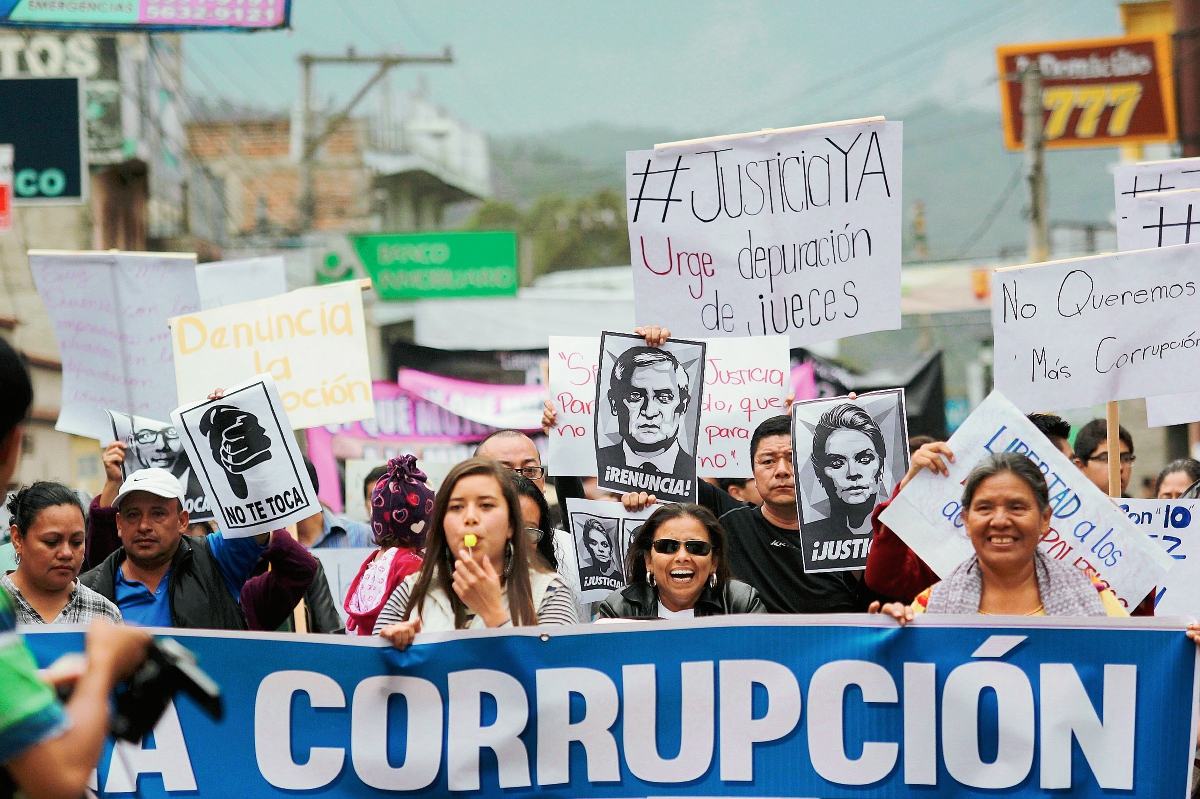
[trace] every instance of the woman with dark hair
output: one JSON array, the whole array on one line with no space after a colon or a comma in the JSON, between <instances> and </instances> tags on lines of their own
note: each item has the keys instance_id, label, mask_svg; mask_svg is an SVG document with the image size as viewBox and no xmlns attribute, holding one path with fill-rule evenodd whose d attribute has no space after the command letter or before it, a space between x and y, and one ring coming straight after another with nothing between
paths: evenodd
<instances>
[{"instance_id":1,"label":"woman with dark hair","mask_svg":"<svg viewBox=\"0 0 1200 799\"><path fill-rule=\"evenodd\" d=\"M731 578L724 532L714 515L704 507L692 504L665 505L655 511L637 533L630 547L627 567L629 585L614 592L599 605L599 618L664 619L744 613L765 613L766 609L754 588Z\"/></svg>"},{"instance_id":2,"label":"woman with dark hair","mask_svg":"<svg viewBox=\"0 0 1200 799\"><path fill-rule=\"evenodd\" d=\"M541 489L529 478L514 474L514 482L518 495L521 515L524 523L524 530L536 551L551 569L558 571L560 558L555 549L553 530L550 520L549 506Z\"/></svg>"},{"instance_id":3,"label":"woman with dark hair","mask_svg":"<svg viewBox=\"0 0 1200 799\"><path fill-rule=\"evenodd\" d=\"M57 482L40 481L20 490L7 504L12 517L11 536L17 560L17 570L0 575L0 582L13 598L18 622L26 624L87 624L94 618L103 617L115 623L123 621L120 612L114 604L77 580L83 564L86 535L84 512L78 496L67 486Z\"/></svg>"},{"instance_id":4,"label":"woman with dark hair","mask_svg":"<svg viewBox=\"0 0 1200 799\"><path fill-rule=\"evenodd\" d=\"M418 632L554 624L574 624L576 620L574 600L561 577L533 557L520 510L519 497L510 471L491 459L474 458L456 465L448 474L437 493L430 521L424 562L419 572L406 578L389 597L373 628L400 650L407 647Z\"/></svg>"},{"instance_id":5,"label":"woman with dark hair","mask_svg":"<svg viewBox=\"0 0 1200 799\"><path fill-rule=\"evenodd\" d=\"M807 539L823 541L838 541L849 535L869 536L871 532L871 517L877 503L887 496L887 489L882 482L887 454L886 443L878 424L865 410L851 403L844 403L829 410L821 416L814 430L812 453L810 459L816 475L828 498L830 510L828 518L802 522Z\"/></svg>"},{"instance_id":6,"label":"woman with dark hair","mask_svg":"<svg viewBox=\"0 0 1200 799\"><path fill-rule=\"evenodd\" d=\"M1026 456L1006 451L988 456L973 469L963 486L962 513L966 531L976 553L940 582L918 595L912 605L872 603L868 612L889 614L903 624L920 613L1038 616L1129 616L1113 594L1070 563L1049 558L1039 550L1038 543L1049 527L1052 513L1047 483L1040 469Z\"/></svg>"},{"instance_id":7,"label":"woman with dark hair","mask_svg":"<svg viewBox=\"0 0 1200 799\"><path fill-rule=\"evenodd\" d=\"M1182 458L1171 462L1160 472L1155 484L1155 498L1160 499L1176 499L1180 497L1192 486L1200 480L1200 462L1191 458Z\"/></svg>"}]
</instances>

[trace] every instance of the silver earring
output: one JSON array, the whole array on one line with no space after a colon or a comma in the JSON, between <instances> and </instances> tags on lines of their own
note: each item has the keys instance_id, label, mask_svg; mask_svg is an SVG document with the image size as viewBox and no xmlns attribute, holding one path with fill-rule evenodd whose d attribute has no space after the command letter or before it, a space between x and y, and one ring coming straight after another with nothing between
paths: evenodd
<instances>
[{"instance_id":1,"label":"silver earring","mask_svg":"<svg viewBox=\"0 0 1200 799\"><path fill-rule=\"evenodd\" d=\"M651 571L648 575L648 582L651 587L655 587L656 585L654 574Z\"/></svg>"},{"instance_id":2,"label":"silver earring","mask_svg":"<svg viewBox=\"0 0 1200 799\"><path fill-rule=\"evenodd\" d=\"M506 543L504 557L503 575L506 579L512 568L514 556L514 552L512 539L510 538Z\"/></svg>"},{"instance_id":3,"label":"silver earring","mask_svg":"<svg viewBox=\"0 0 1200 799\"><path fill-rule=\"evenodd\" d=\"M710 587L715 589L717 582L717 577L715 572L710 575L709 582Z\"/></svg>"}]
</instances>

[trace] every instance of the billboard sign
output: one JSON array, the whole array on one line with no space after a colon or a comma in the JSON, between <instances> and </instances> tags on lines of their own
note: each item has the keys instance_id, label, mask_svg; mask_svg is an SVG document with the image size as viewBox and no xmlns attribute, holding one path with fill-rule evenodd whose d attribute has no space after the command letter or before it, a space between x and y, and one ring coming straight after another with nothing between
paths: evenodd
<instances>
[{"instance_id":1,"label":"billboard sign","mask_svg":"<svg viewBox=\"0 0 1200 799\"><path fill-rule=\"evenodd\" d=\"M1018 76L1030 62L1037 62L1042 72L1046 148L1099 147L1176 141L1177 132L1170 36L1163 34L1089 40L1001 46L997 50L1003 124L1007 149L1018 150L1024 148L1021 81Z\"/></svg>"},{"instance_id":2,"label":"billboard sign","mask_svg":"<svg viewBox=\"0 0 1200 799\"><path fill-rule=\"evenodd\" d=\"M0 27L76 27L160 31L229 30L263 30L289 27L291 0L109 0L105 2L83 2L76 0L0 0Z\"/></svg>"},{"instance_id":3,"label":"billboard sign","mask_svg":"<svg viewBox=\"0 0 1200 799\"><path fill-rule=\"evenodd\" d=\"M87 198L87 138L82 107L81 79L75 77L54 78L17 78L0 80L0 105L5 111L0 117L0 142L14 146L12 172L15 205L83 203Z\"/></svg>"},{"instance_id":4,"label":"billboard sign","mask_svg":"<svg viewBox=\"0 0 1200 799\"><path fill-rule=\"evenodd\" d=\"M476 297L515 296L519 285L516 234L509 232L433 232L429 233L364 235L353 238L354 248L371 278L377 293L383 300L407 300Z\"/></svg>"}]
</instances>

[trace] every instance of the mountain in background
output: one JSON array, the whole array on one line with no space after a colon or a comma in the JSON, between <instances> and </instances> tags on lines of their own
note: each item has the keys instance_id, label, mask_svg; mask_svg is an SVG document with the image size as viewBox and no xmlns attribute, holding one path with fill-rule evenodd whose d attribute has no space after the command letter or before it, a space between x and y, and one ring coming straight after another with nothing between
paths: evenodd
<instances>
[{"instance_id":1,"label":"mountain in background","mask_svg":"<svg viewBox=\"0 0 1200 799\"><path fill-rule=\"evenodd\" d=\"M914 203L924 203L929 260L969 257L994 257L1002 251L1024 252L1026 239L1026 188L1020 176L1024 154L1005 151L999 116L984 111L948 110L929 105L905 114L903 185L906 242L910 241ZM658 143L706 135L700 131L621 127L599 123L536 136L491 139L495 197L529 208L540 196L557 195L573 200L606 188L623 192L625 150L647 149ZM1107 148L1047 152L1050 221L1109 226L1113 210L1113 187L1109 166L1118 160L1118 150Z\"/></svg>"}]
</instances>

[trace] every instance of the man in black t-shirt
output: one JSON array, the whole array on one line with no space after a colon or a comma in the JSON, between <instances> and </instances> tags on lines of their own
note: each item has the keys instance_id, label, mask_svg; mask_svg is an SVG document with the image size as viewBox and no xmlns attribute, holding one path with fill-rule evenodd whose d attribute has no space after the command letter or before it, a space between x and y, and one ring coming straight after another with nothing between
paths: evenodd
<instances>
[{"instance_id":1,"label":"man in black t-shirt","mask_svg":"<svg viewBox=\"0 0 1200 799\"><path fill-rule=\"evenodd\" d=\"M756 487L763 500L759 508L743 507L727 512L719 519L728 536L730 564L734 577L753 586L759 593L770 613L816 613L855 612L863 609L857 599L859 584L853 573L844 571L806 574L804 570L794 481L790 416L782 415L765 420L754 432L751 442L751 455Z\"/></svg>"}]
</instances>

